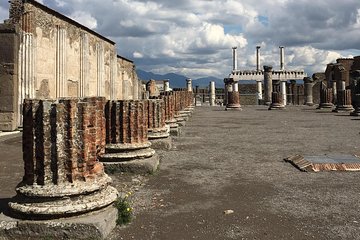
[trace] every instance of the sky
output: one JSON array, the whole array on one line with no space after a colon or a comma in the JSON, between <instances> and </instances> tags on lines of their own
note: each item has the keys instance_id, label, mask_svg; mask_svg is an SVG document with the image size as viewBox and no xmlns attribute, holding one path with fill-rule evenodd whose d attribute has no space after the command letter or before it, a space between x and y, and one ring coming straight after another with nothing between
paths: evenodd
<instances>
[{"instance_id":1,"label":"sky","mask_svg":"<svg viewBox=\"0 0 360 240\"><path fill-rule=\"evenodd\" d=\"M279 67L279 46L285 46L285 70L303 69L310 75L315 72L323 72L328 64L341 57L351 57L360 55L360 0L354 0L194 0L160 0L154 1L134 0L40 0L38 1L75 20L97 32L109 38L117 43L118 54L134 61L138 69L163 74L173 72L192 78L211 76L221 78L227 77L232 69L232 47L238 46L238 69L251 70L256 69L256 45L261 46L261 65L272 65L276 71ZM8 1L0 1L0 21L8 18Z\"/></svg>"}]
</instances>

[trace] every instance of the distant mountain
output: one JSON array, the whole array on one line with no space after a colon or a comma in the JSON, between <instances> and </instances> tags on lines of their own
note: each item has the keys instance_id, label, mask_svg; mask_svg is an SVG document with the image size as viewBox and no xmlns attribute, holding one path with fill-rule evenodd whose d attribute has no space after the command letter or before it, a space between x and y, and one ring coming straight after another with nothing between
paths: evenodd
<instances>
[{"instance_id":1,"label":"distant mountain","mask_svg":"<svg viewBox=\"0 0 360 240\"><path fill-rule=\"evenodd\" d=\"M173 73L168 73L164 75L152 73L153 72L147 72L140 69L137 69L137 74L140 80L147 81L151 79L158 80L170 79L169 80L171 89L172 88L185 88L186 86L186 80L188 77L181 75ZM194 89L197 86L201 87L201 88L209 86L210 81L215 81L216 87L224 87L223 79L221 79L214 77L204 77L197 79L193 79L193 85Z\"/></svg>"}]
</instances>

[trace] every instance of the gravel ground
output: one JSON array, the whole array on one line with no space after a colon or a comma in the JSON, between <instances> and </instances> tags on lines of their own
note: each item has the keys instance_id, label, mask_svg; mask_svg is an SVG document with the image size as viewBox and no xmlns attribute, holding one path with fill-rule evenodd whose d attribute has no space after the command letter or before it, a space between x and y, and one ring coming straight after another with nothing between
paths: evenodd
<instances>
[{"instance_id":1,"label":"gravel ground","mask_svg":"<svg viewBox=\"0 0 360 240\"><path fill-rule=\"evenodd\" d=\"M135 215L132 223L124 227L117 227L108 239L308 239L360 239L359 188L360 184L358 172L332 172L310 173L301 172L282 159L294 154L312 155L337 154L360 154L357 144L360 128L358 118L351 117L346 113L333 113L326 111L319 111L312 107L289 107L283 111L268 111L265 106L243 106L243 111L225 111L220 107L198 107L190 120L183 129L183 136L173 139L175 147L171 150L158 152L162 158L159 171L152 175L146 176L123 174L112 175L116 187L122 192L133 191L131 199ZM15 194L14 188L22 178L21 137L0 141L0 204ZM227 210L233 210L231 214L223 214Z\"/></svg>"}]
</instances>

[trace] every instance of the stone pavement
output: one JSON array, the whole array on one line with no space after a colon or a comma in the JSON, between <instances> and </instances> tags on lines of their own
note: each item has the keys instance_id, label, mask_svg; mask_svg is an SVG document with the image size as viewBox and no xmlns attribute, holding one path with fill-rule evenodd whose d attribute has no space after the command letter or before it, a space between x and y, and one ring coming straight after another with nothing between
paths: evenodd
<instances>
[{"instance_id":1,"label":"stone pavement","mask_svg":"<svg viewBox=\"0 0 360 240\"><path fill-rule=\"evenodd\" d=\"M332 172L310 173L301 172L290 164L283 161L285 157L295 154L307 155L338 154L356 154L360 156L358 142L360 128L358 118L349 116L348 113L334 113L316 110L315 107L289 107L283 111L268 111L265 106L243 106L243 111L226 111L220 107L198 107L190 120L183 129L183 136L175 139L173 150L160 152L161 164L158 173L144 177L127 175L114 175L114 185L120 190L128 188L135 190L132 200L134 204L135 218L129 226L116 228L109 239L360 239L360 210L359 194L360 185L358 172ZM15 195L14 187L22 178L21 136L3 140L0 136L0 203L4 206L8 198ZM223 214L227 210L234 210L233 214Z\"/></svg>"}]
</instances>

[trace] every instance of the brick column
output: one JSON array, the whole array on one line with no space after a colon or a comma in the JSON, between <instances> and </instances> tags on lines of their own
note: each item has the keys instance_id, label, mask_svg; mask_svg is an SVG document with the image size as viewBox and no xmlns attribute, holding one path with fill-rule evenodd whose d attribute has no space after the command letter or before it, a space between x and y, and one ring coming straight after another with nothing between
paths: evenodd
<instances>
[{"instance_id":1,"label":"brick column","mask_svg":"<svg viewBox=\"0 0 360 240\"><path fill-rule=\"evenodd\" d=\"M156 170L159 163L154 149L150 148L151 144L148 139L148 128L146 100L118 100L116 101L108 101L106 108L106 133L107 131L105 153L101 159L107 169L133 172L140 173L150 173Z\"/></svg>"},{"instance_id":2,"label":"brick column","mask_svg":"<svg viewBox=\"0 0 360 240\"><path fill-rule=\"evenodd\" d=\"M334 112L347 111L353 111L354 109L352 105L351 98L351 91L350 89L346 90L339 90L338 88L337 97L337 102L335 110L333 110Z\"/></svg>"},{"instance_id":3,"label":"brick column","mask_svg":"<svg viewBox=\"0 0 360 240\"><path fill-rule=\"evenodd\" d=\"M333 89L331 88L327 88L325 84L323 83L321 83L320 86L320 103L317 109L329 108L333 108Z\"/></svg>"},{"instance_id":4,"label":"brick column","mask_svg":"<svg viewBox=\"0 0 360 240\"><path fill-rule=\"evenodd\" d=\"M23 156L25 173L22 181L16 189L19 201L9 203L11 210L29 218L50 218L74 215L92 211L105 207L113 203L117 197L117 190L110 186L111 180L104 172L103 165L97 159L104 153L105 141L105 125L104 112L105 98L98 97L91 98L48 100L25 100L23 110L24 115L23 126Z\"/></svg>"},{"instance_id":5,"label":"brick column","mask_svg":"<svg viewBox=\"0 0 360 240\"><path fill-rule=\"evenodd\" d=\"M156 99L152 100L147 100L146 103L147 112L148 128L148 138L152 144L153 149L171 149L171 144L170 131L170 127L166 125L165 120L166 119L165 112L165 103L164 99Z\"/></svg>"},{"instance_id":6,"label":"brick column","mask_svg":"<svg viewBox=\"0 0 360 240\"><path fill-rule=\"evenodd\" d=\"M231 110L241 110L240 100L240 96L238 91L230 91L232 92L228 92L227 96L227 100L226 111Z\"/></svg>"},{"instance_id":7,"label":"brick column","mask_svg":"<svg viewBox=\"0 0 360 240\"><path fill-rule=\"evenodd\" d=\"M185 126L186 123L184 123L188 120L188 116L187 115L182 113L181 111L183 106L183 103L184 91L174 91L175 101L175 114L174 118L176 119L178 125L181 126Z\"/></svg>"},{"instance_id":8,"label":"brick column","mask_svg":"<svg viewBox=\"0 0 360 240\"><path fill-rule=\"evenodd\" d=\"M163 100L164 98L165 108L165 121L166 125L170 128L170 135L173 136L179 136L180 134L180 128L175 118L174 119L175 114L174 103L174 99L173 101L174 96L173 92L167 92L162 95Z\"/></svg>"},{"instance_id":9,"label":"brick column","mask_svg":"<svg viewBox=\"0 0 360 240\"><path fill-rule=\"evenodd\" d=\"M272 102L268 109L269 110L281 109L285 109L285 106L283 102L283 95L281 93L277 92L272 92Z\"/></svg>"}]
</instances>

